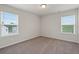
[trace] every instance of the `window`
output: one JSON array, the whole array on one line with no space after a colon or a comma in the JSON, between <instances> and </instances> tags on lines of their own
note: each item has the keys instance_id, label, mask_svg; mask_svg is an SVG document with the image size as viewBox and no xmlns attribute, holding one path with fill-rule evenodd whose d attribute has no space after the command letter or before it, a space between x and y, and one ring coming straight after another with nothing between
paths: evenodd
<instances>
[{"instance_id":1,"label":"window","mask_svg":"<svg viewBox=\"0 0 79 59\"><path fill-rule=\"evenodd\" d=\"M70 15L72 16L62 16L61 19L61 32L68 33L75 33L75 15Z\"/></svg>"},{"instance_id":2,"label":"window","mask_svg":"<svg viewBox=\"0 0 79 59\"><path fill-rule=\"evenodd\" d=\"M1 12L0 16L1 18L0 17L1 23L1 36L13 35L14 34L18 33L18 16L16 14L5 12Z\"/></svg>"}]
</instances>

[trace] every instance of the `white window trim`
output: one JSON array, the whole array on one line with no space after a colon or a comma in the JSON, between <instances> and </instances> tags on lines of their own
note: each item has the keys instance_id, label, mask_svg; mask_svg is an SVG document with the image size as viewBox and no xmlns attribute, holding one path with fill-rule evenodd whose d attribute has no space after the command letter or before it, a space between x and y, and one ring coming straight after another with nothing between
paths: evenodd
<instances>
[{"instance_id":1,"label":"white window trim","mask_svg":"<svg viewBox=\"0 0 79 59\"><path fill-rule=\"evenodd\" d=\"M19 16L15 14L17 17L17 24L18 22L17 27L17 32L15 33L10 33L6 35L2 35L2 29L3 23L2 25L3 16L3 12L5 11L0 11L1 15L1 25L0 23L1 27L0 25L1 29L0 27L1 35L0 33L1 37L9 36L18 35L19 33L19 19L18 21ZM11 13L10 11L9 13Z\"/></svg>"},{"instance_id":2,"label":"white window trim","mask_svg":"<svg viewBox=\"0 0 79 59\"><path fill-rule=\"evenodd\" d=\"M61 21L61 17L68 16L75 16L75 21L74 28L74 32L72 33L67 32L63 32L62 27L62 23L61 26L61 33L64 34L76 34L75 29L76 31L76 15L63 15L65 16L60 16L60 19ZM61 22L60 21L60 23L61 23Z\"/></svg>"}]
</instances>

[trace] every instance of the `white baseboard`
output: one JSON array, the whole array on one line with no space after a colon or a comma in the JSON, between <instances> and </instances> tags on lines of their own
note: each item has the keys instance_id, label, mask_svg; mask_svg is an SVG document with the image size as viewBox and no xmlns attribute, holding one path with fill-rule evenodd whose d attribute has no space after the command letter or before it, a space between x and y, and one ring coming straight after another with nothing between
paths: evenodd
<instances>
[{"instance_id":1,"label":"white baseboard","mask_svg":"<svg viewBox=\"0 0 79 59\"><path fill-rule=\"evenodd\" d=\"M78 41L74 41L65 39L63 39L56 37L44 36L42 37L45 37L53 39L53 38L56 39L60 40L67 41L75 43L78 43L79 45L79 42Z\"/></svg>"},{"instance_id":2,"label":"white baseboard","mask_svg":"<svg viewBox=\"0 0 79 59\"><path fill-rule=\"evenodd\" d=\"M23 38L24 39L16 42L10 43L6 45L2 46L0 46L0 49L3 48L13 45L20 43L24 41L30 40L34 38L39 37L39 34L38 36L30 37L29 39ZM79 44L79 42L72 41L68 40L55 37L43 36L42 37L52 38L51 39L53 38L66 41L77 43Z\"/></svg>"},{"instance_id":3,"label":"white baseboard","mask_svg":"<svg viewBox=\"0 0 79 59\"><path fill-rule=\"evenodd\" d=\"M0 46L0 49L3 48L14 45L25 41L30 40L34 38L38 37L40 36L33 36L35 37L31 37L28 39L24 38L21 40L11 43L8 44L3 46Z\"/></svg>"}]
</instances>

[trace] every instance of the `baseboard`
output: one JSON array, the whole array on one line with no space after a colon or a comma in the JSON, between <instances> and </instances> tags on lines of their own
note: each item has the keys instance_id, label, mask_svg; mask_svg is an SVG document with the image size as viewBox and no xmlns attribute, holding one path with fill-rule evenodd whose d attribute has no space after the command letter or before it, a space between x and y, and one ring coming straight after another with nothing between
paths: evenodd
<instances>
[{"instance_id":1,"label":"baseboard","mask_svg":"<svg viewBox=\"0 0 79 59\"><path fill-rule=\"evenodd\" d=\"M46 38L59 40L63 41L70 42L74 43L79 44L78 42L69 41L61 39L55 38L56 37L51 38L53 37L43 36L35 36L37 37L33 37L29 39L16 42L8 44L4 46L0 47L0 49L1 49L11 46L21 43L25 41L26 41L37 38L41 37L45 37Z\"/></svg>"},{"instance_id":2,"label":"baseboard","mask_svg":"<svg viewBox=\"0 0 79 59\"><path fill-rule=\"evenodd\" d=\"M63 41L70 42L74 43L79 44L79 42L74 42L76 41L72 42L74 41L69 41L64 39L64 40L59 38L53 37L54 38L46 36L40 36L43 37L51 39L54 39Z\"/></svg>"},{"instance_id":3,"label":"baseboard","mask_svg":"<svg viewBox=\"0 0 79 59\"><path fill-rule=\"evenodd\" d=\"M19 40L21 41L11 43L4 46L1 46L0 49L1 49L11 46L21 43L25 41L26 41L36 38L41 37L39 36L34 36L36 37L32 37L26 40Z\"/></svg>"}]
</instances>

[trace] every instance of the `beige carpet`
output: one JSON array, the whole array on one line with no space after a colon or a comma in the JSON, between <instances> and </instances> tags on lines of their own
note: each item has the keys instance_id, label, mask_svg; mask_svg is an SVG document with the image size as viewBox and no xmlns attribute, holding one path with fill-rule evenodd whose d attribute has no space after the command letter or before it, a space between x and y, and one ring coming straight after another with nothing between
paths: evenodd
<instances>
[{"instance_id":1,"label":"beige carpet","mask_svg":"<svg viewBox=\"0 0 79 59\"><path fill-rule=\"evenodd\" d=\"M65 41L54 39L52 39L44 37L38 37L36 38L35 38L31 40L30 40L17 44L4 48L0 49L0 54L78 54L79 52L79 44Z\"/></svg>"}]
</instances>

